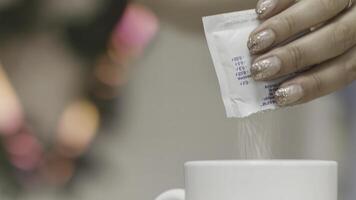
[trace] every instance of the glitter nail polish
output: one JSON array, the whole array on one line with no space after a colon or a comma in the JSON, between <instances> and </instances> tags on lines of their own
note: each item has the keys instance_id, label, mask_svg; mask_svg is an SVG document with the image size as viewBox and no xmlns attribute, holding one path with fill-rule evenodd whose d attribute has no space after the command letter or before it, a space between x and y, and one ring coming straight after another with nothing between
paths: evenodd
<instances>
[{"instance_id":1,"label":"glitter nail polish","mask_svg":"<svg viewBox=\"0 0 356 200\"><path fill-rule=\"evenodd\" d=\"M273 10L277 4L277 0L260 0L257 5L256 9L256 13L261 17L264 17L265 16Z\"/></svg>"},{"instance_id":2,"label":"glitter nail polish","mask_svg":"<svg viewBox=\"0 0 356 200\"><path fill-rule=\"evenodd\" d=\"M293 104L300 100L304 95L304 92L303 87L297 84L293 84L295 85L291 85L278 89L275 93L275 98L279 106L285 106Z\"/></svg>"},{"instance_id":3,"label":"glitter nail polish","mask_svg":"<svg viewBox=\"0 0 356 200\"><path fill-rule=\"evenodd\" d=\"M264 80L270 78L275 75L280 71L281 67L281 61L278 57L274 56L273 56L271 57L270 57L257 61L252 65L251 70L252 77L256 80Z\"/></svg>"},{"instance_id":4,"label":"glitter nail polish","mask_svg":"<svg viewBox=\"0 0 356 200\"><path fill-rule=\"evenodd\" d=\"M274 32L272 29L268 29L252 35L251 35L248 42L248 47L251 53L255 54L264 50L270 47L274 42L276 37Z\"/></svg>"}]
</instances>

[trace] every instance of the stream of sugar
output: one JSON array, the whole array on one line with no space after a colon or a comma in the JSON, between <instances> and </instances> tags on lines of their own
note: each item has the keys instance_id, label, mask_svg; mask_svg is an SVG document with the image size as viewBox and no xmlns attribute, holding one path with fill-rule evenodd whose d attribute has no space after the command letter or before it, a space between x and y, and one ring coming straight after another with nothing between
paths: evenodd
<instances>
[{"instance_id":1,"label":"stream of sugar","mask_svg":"<svg viewBox=\"0 0 356 200\"><path fill-rule=\"evenodd\" d=\"M273 141L278 138L280 133L278 121L273 114L269 113L259 113L246 118L240 119L238 121L237 132L238 136L237 141L237 150L239 154L239 159L274 159L273 148Z\"/></svg>"}]
</instances>

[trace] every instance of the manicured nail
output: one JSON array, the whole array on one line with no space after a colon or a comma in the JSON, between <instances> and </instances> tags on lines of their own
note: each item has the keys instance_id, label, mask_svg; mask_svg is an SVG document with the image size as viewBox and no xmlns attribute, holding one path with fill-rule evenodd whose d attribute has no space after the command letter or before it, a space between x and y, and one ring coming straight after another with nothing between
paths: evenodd
<instances>
[{"instance_id":1,"label":"manicured nail","mask_svg":"<svg viewBox=\"0 0 356 200\"><path fill-rule=\"evenodd\" d=\"M277 4L277 0L259 0L259 1L256 8L256 12L260 17L264 17L265 16L269 13L275 8Z\"/></svg>"},{"instance_id":2,"label":"manicured nail","mask_svg":"<svg viewBox=\"0 0 356 200\"><path fill-rule=\"evenodd\" d=\"M276 36L273 30L272 29L269 29L262 31L251 36L250 37L248 43L248 47L250 51L250 52L254 54L264 50L271 46L274 42L276 38Z\"/></svg>"},{"instance_id":3,"label":"manicured nail","mask_svg":"<svg viewBox=\"0 0 356 200\"><path fill-rule=\"evenodd\" d=\"M291 85L278 89L275 93L275 97L276 101L279 106L285 106L293 104L300 100L304 95L304 91L302 87L300 85L296 84L292 85Z\"/></svg>"},{"instance_id":4,"label":"manicured nail","mask_svg":"<svg viewBox=\"0 0 356 200\"><path fill-rule=\"evenodd\" d=\"M257 61L252 65L251 70L252 77L256 80L264 80L269 78L275 75L280 71L281 67L281 61L278 57L274 56L270 57L268 57L268 58Z\"/></svg>"}]
</instances>

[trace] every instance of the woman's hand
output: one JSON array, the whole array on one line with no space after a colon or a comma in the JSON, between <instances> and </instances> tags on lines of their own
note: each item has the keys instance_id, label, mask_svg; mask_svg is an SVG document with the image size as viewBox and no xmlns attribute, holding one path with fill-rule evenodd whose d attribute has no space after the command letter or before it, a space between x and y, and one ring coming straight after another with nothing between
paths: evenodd
<instances>
[{"instance_id":1,"label":"woman's hand","mask_svg":"<svg viewBox=\"0 0 356 200\"><path fill-rule=\"evenodd\" d=\"M253 64L251 68L252 75L255 80L269 80L297 72L295 77L283 83L275 93L276 101L280 106L284 106L304 103L337 90L348 85L356 79L356 6L352 6L352 1L348 0L301 0L296 2L295 0L260 0L256 10L261 19L267 19L251 34L248 46L252 54L260 54ZM309 33L293 41L289 40L297 35L305 33Z\"/></svg>"}]
</instances>

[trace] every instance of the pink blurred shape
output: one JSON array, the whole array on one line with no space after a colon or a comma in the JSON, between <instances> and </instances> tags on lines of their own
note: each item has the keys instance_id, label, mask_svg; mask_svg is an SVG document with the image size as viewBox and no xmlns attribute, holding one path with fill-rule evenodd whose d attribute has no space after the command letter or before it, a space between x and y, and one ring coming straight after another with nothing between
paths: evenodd
<instances>
[{"instance_id":1,"label":"pink blurred shape","mask_svg":"<svg viewBox=\"0 0 356 200\"><path fill-rule=\"evenodd\" d=\"M22 125L23 119L22 107L21 106L17 96L9 80L8 80L6 72L3 69L0 62L0 134L5 135L10 135L18 131Z\"/></svg>"},{"instance_id":2,"label":"pink blurred shape","mask_svg":"<svg viewBox=\"0 0 356 200\"><path fill-rule=\"evenodd\" d=\"M145 7L136 3L132 3L127 7L121 20L118 24L113 33L113 44L114 48L121 49L121 52L123 48L131 53L136 54L140 54L143 50L153 38L159 29L159 25L158 20L154 13Z\"/></svg>"},{"instance_id":3,"label":"pink blurred shape","mask_svg":"<svg viewBox=\"0 0 356 200\"><path fill-rule=\"evenodd\" d=\"M29 130L22 130L21 133L7 137L5 138L4 143L5 149L9 155L10 162L17 168L22 170L29 171L33 170L39 166L41 160L42 154L42 149L40 144L34 135L30 134Z\"/></svg>"}]
</instances>

